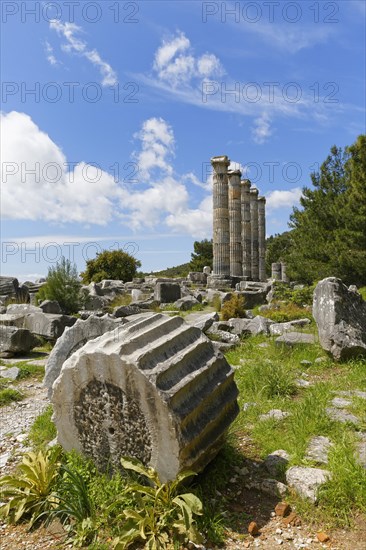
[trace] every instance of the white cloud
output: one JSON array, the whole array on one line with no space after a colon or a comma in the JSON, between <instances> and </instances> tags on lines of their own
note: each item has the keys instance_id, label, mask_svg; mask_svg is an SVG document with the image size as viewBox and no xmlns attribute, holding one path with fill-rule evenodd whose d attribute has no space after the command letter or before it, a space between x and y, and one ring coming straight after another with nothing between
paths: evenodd
<instances>
[{"instance_id":1,"label":"white cloud","mask_svg":"<svg viewBox=\"0 0 366 550\"><path fill-rule=\"evenodd\" d=\"M138 164L139 173L141 178L146 179L150 179L152 171L155 169L163 170L168 175L172 175L172 168L168 161L174 152L174 137L172 129L162 118L150 118L143 123L142 130L134 136L141 140L141 152L135 153L135 157Z\"/></svg>"},{"instance_id":2,"label":"white cloud","mask_svg":"<svg viewBox=\"0 0 366 550\"><path fill-rule=\"evenodd\" d=\"M201 239L206 238L210 238L212 235L212 197L211 195L204 198L197 209L189 209L189 208L178 210L167 217L166 222L169 227L178 232L184 232L190 234L192 237Z\"/></svg>"},{"instance_id":3,"label":"white cloud","mask_svg":"<svg viewBox=\"0 0 366 550\"><path fill-rule=\"evenodd\" d=\"M177 35L169 40L164 40L162 44L158 49L155 54L153 67L160 80L168 83L175 88L179 85L188 85L195 78L211 78L220 76L223 72L223 68L220 61L214 54L208 53L204 54L200 57L195 57L193 53L189 39L181 31Z\"/></svg>"},{"instance_id":4,"label":"white cloud","mask_svg":"<svg viewBox=\"0 0 366 550\"><path fill-rule=\"evenodd\" d=\"M95 49L89 50L86 42L78 37L77 34L83 32L81 27L73 23L68 22L64 23L58 20L52 20L50 23L50 28L66 39L67 43L61 46L63 50L69 53L76 53L86 58L100 71L102 78L102 86L114 86L117 82L117 74L109 64L101 58L99 53Z\"/></svg>"},{"instance_id":5,"label":"white cloud","mask_svg":"<svg viewBox=\"0 0 366 550\"><path fill-rule=\"evenodd\" d=\"M194 180L195 174L178 178L173 176L173 169L170 160L174 150L174 136L172 128L163 119L152 118L145 121L138 135L141 142L140 151L134 154L141 164L141 174L147 177L131 190L116 183L112 175L96 167L81 161L71 170L62 149L44 132L34 122L26 113L13 112L1 115L2 144L1 205L1 215L3 219L39 220L57 223L73 223L104 225L116 220L134 230L149 228L153 229L162 224L176 231L181 229L186 234L198 237L211 228L211 215L206 198L196 210L189 209L189 192L185 182Z\"/></svg>"},{"instance_id":6,"label":"white cloud","mask_svg":"<svg viewBox=\"0 0 366 550\"><path fill-rule=\"evenodd\" d=\"M289 190L275 190L270 192L266 197L266 206L267 210L272 210L280 208L290 207L297 206L299 202L302 195L302 191L300 187L296 187Z\"/></svg>"},{"instance_id":7,"label":"white cloud","mask_svg":"<svg viewBox=\"0 0 366 550\"><path fill-rule=\"evenodd\" d=\"M47 58L48 62L53 66L59 65L60 63L55 57L53 48L49 43L47 40L45 43L45 51Z\"/></svg>"},{"instance_id":8,"label":"white cloud","mask_svg":"<svg viewBox=\"0 0 366 550\"><path fill-rule=\"evenodd\" d=\"M71 172L66 158L61 149L45 132L41 131L28 114L13 111L7 114L1 115L2 148L1 153L2 162L1 166L2 172L1 177L2 189L1 214L3 218L87 223L105 224L111 219L118 188L110 174L80 161Z\"/></svg>"},{"instance_id":9,"label":"white cloud","mask_svg":"<svg viewBox=\"0 0 366 550\"><path fill-rule=\"evenodd\" d=\"M267 113L263 113L262 115L254 120L254 126L252 129L252 135L254 142L258 144L262 144L266 142L270 137L273 133L270 126L270 121L269 117Z\"/></svg>"}]
</instances>

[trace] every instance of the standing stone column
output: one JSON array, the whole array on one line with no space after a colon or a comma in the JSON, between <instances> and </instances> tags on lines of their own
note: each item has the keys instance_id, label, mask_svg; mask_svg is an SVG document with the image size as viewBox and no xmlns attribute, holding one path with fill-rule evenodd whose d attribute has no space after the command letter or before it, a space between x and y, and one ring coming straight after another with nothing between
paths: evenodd
<instances>
[{"instance_id":1,"label":"standing stone column","mask_svg":"<svg viewBox=\"0 0 366 550\"><path fill-rule=\"evenodd\" d=\"M251 251L252 281L259 281L259 248L258 225L258 189L254 187L250 189L250 203L251 225Z\"/></svg>"},{"instance_id":2,"label":"standing stone column","mask_svg":"<svg viewBox=\"0 0 366 550\"><path fill-rule=\"evenodd\" d=\"M259 256L259 281L266 281L265 251L266 251L265 241L266 235L265 209L266 200L263 196L258 197L258 224Z\"/></svg>"},{"instance_id":3,"label":"standing stone column","mask_svg":"<svg viewBox=\"0 0 366 550\"><path fill-rule=\"evenodd\" d=\"M229 222L228 199L228 177L227 170L230 162L227 156L212 157L211 162L213 169L213 275L230 277L230 257L229 253L230 239Z\"/></svg>"},{"instance_id":4,"label":"standing stone column","mask_svg":"<svg viewBox=\"0 0 366 550\"><path fill-rule=\"evenodd\" d=\"M287 267L285 263L283 262L281 262L281 278L282 282L288 283L289 281L289 279L286 272Z\"/></svg>"},{"instance_id":5,"label":"standing stone column","mask_svg":"<svg viewBox=\"0 0 366 550\"><path fill-rule=\"evenodd\" d=\"M233 170L228 172L229 194L229 218L230 240L230 275L233 277L242 277L242 254L241 231L241 189L240 182L241 174L240 170Z\"/></svg>"},{"instance_id":6,"label":"standing stone column","mask_svg":"<svg viewBox=\"0 0 366 550\"><path fill-rule=\"evenodd\" d=\"M251 263L251 225L250 202L250 190L251 184L250 180L246 179L241 181L241 227L242 249L242 275L246 280L250 280L252 278Z\"/></svg>"},{"instance_id":7,"label":"standing stone column","mask_svg":"<svg viewBox=\"0 0 366 550\"><path fill-rule=\"evenodd\" d=\"M282 268L281 263L277 262L271 264L271 278L274 280L280 281L282 278Z\"/></svg>"}]
</instances>

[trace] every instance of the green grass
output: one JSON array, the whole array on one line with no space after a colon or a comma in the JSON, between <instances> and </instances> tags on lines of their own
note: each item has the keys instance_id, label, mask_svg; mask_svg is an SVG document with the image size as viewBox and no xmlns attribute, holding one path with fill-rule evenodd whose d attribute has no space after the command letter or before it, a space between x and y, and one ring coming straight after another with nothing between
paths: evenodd
<instances>
[{"instance_id":1,"label":"green grass","mask_svg":"<svg viewBox=\"0 0 366 550\"><path fill-rule=\"evenodd\" d=\"M22 393L17 390L10 388L7 388L0 390L0 407L8 405L12 402L20 401L25 397Z\"/></svg>"},{"instance_id":2,"label":"green grass","mask_svg":"<svg viewBox=\"0 0 366 550\"><path fill-rule=\"evenodd\" d=\"M355 458L357 431L366 431L366 401L358 396L346 397L352 402L348 410L359 417L361 423L357 426L350 423L344 424L331 420L324 411L339 390L363 390L366 386L366 359L353 360L342 364L333 362L318 345L294 348L276 348L274 338L258 336L245 339L240 346L226 353L229 363L236 366L235 379L240 392L239 399L240 413L229 430L238 451L240 450L240 436L249 437L252 442L250 458L254 460L262 459L270 453L278 449L285 449L290 454L290 465L324 467L304 458L311 437L321 435L329 437L333 444L327 467L332 474L332 479L322 489L319 498L318 513L311 504L296 497L290 497L300 511L309 520L321 514L321 519L331 525L351 524L353 515L366 511L366 473ZM279 409L289 412L290 416L280 422L273 419L262 421L258 417L271 409ZM293 382L300 377L312 382L311 387L297 388ZM244 412L243 403L256 403ZM311 365L300 365L303 359L310 361ZM318 363L314 362L317 357L323 357L325 361ZM267 341L268 347L262 348L257 345Z\"/></svg>"},{"instance_id":3,"label":"green grass","mask_svg":"<svg viewBox=\"0 0 366 550\"><path fill-rule=\"evenodd\" d=\"M51 419L53 411L51 404L45 410L45 411L38 416L31 427L29 434L29 440L32 444L35 449L43 448L51 441L56 437L57 433L56 428L54 424Z\"/></svg>"}]
</instances>

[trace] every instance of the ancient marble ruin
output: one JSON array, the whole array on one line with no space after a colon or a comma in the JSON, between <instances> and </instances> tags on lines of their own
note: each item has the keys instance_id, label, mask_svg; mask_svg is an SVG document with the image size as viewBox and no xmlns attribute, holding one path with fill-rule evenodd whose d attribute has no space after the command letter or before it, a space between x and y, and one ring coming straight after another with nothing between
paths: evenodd
<instances>
[{"instance_id":1,"label":"ancient marble ruin","mask_svg":"<svg viewBox=\"0 0 366 550\"><path fill-rule=\"evenodd\" d=\"M266 281L265 262L265 198L259 195L258 189L251 185L250 179L241 179L241 170L228 170L230 162L227 156L218 156L211 159L213 170L213 271L209 283L214 287L218 280L223 285L230 286L241 281Z\"/></svg>"},{"instance_id":2,"label":"ancient marble ruin","mask_svg":"<svg viewBox=\"0 0 366 550\"><path fill-rule=\"evenodd\" d=\"M63 364L60 374L53 384L52 400L54 408L54 420L58 433L58 441L66 450L75 449L92 458L100 468L119 468L121 455L130 455L155 468L162 481L173 480L182 469L202 470L221 448L226 431L239 412L237 401L238 390L234 381L234 372L226 360L199 328L189 325L181 318L158 314L148 313L136 316L133 320L88 342L69 357Z\"/></svg>"}]
</instances>

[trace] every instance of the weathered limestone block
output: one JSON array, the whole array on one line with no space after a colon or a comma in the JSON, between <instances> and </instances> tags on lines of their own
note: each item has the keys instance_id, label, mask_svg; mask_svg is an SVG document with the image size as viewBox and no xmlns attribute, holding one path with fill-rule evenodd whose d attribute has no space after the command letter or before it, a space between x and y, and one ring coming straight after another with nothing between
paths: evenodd
<instances>
[{"instance_id":1,"label":"weathered limestone block","mask_svg":"<svg viewBox=\"0 0 366 550\"><path fill-rule=\"evenodd\" d=\"M61 314L62 312L61 308L58 302L54 300L44 300L39 306L39 307L44 313L57 314Z\"/></svg>"},{"instance_id":2,"label":"weathered limestone block","mask_svg":"<svg viewBox=\"0 0 366 550\"><path fill-rule=\"evenodd\" d=\"M189 468L199 471L216 455L222 444L225 432L238 413L237 397L238 391L233 379L233 371L223 356L215 351L213 345L199 329L187 325L181 318L155 314L137 319L86 344L67 360L53 386L54 419L58 432L58 441L66 450L75 449L92 458L101 469L109 464L118 469L121 455L133 456L156 469L162 481L174 479L179 471Z\"/></svg>"},{"instance_id":3,"label":"weathered limestone block","mask_svg":"<svg viewBox=\"0 0 366 550\"><path fill-rule=\"evenodd\" d=\"M24 328L26 328L36 335L41 336L47 340L54 341L58 339L62 334L67 326L71 326L76 322L76 318L72 316L64 315L40 313L36 312L25 316L24 319Z\"/></svg>"},{"instance_id":4,"label":"weathered limestone block","mask_svg":"<svg viewBox=\"0 0 366 550\"><path fill-rule=\"evenodd\" d=\"M275 335L281 335L287 332L290 332L297 328L302 328L310 324L310 319L304 318L305 319L300 319L282 323L275 323L271 325L270 330L270 334L274 336Z\"/></svg>"},{"instance_id":5,"label":"weathered limestone block","mask_svg":"<svg viewBox=\"0 0 366 550\"><path fill-rule=\"evenodd\" d=\"M28 352L40 343L38 339L28 330L20 328L13 326L0 326L0 353L7 353L14 354L19 353Z\"/></svg>"},{"instance_id":6,"label":"weathered limestone block","mask_svg":"<svg viewBox=\"0 0 366 550\"><path fill-rule=\"evenodd\" d=\"M79 349L89 341L96 338L109 331L113 330L127 322L125 319L114 319L107 315L103 317L90 316L85 320L78 319L72 327L67 327L62 335L57 341L51 352L46 365L45 376L43 382L44 386L48 389L48 397L50 398L52 394L52 386L54 382L59 375L63 364L73 353Z\"/></svg>"},{"instance_id":7,"label":"weathered limestone block","mask_svg":"<svg viewBox=\"0 0 366 550\"><path fill-rule=\"evenodd\" d=\"M5 314L0 314L0 325L10 326L14 326L19 328L23 328L24 322L24 314L18 313L19 314L13 313L3 313Z\"/></svg>"},{"instance_id":8,"label":"weathered limestone block","mask_svg":"<svg viewBox=\"0 0 366 550\"><path fill-rule=\"evenodd\" d=\"M289 486L294 488L295 491L302 497L310 500L315 503L317 500L317 493L319 488L331 478L331 473L326 470L317 468L293 466L286 471L286 480Z\"/></svg>"},{"instance_id":9,"label":"weathered limestone block","mask_svg":"<svg viewBox=\"0 0 366 550\"><path fill-rule=\"evenodd\" d=\"M207 283L207 274L203 272L189 272L188 275L188 280L195 284L199 284L206 285Z\"/></svg>"},{"instance_id":10,"label":"weathered limestone block","mask_svg":"<svg viewBox=\"0 0 366 550\"><path fill-rule=\"evenodd\" d=\"M186 296L174 302L174 307L181 311L187 311L191 309L196 305L200 303L197 299L192 296Z\"/></svg>"},{"instance_id":11,"label":"weathered limestone block","mask_svg":"<svg viewBox=\"0 0 366 550\"><path fill-rule=\"evenodd\" d=\"M134 304L129 304L131 305L122 306L118 306L113 309L113 315L117 318L123 317L127 317L131 315L139 314L141 311L140 305Z\"/></svg>"},{"instance_id":12,"label":"weathered limestone block","mask_svg":"<svg viewBox=\"0 0 366 550\"><path fill-rule=\"evenodd\" d=\"M15 277L0 276L0 295L3 296L16 296L18 291L19 285L18 279L14 278Z\"/></svg>"},{"instance_id":13,"label":"weathered limestone block","mask_svg":"<svg viewBox=\"0 0 366 550\"><path fill-rule=\"evenodd\" d=\"M185 321L189 324L194 326L205 332L211 327L213 323L219 321L219 316L217 312L214 312L205 314L199 313L190 313L185 317Z\"/></svg>"},{"instance_id":14,"label":"weathered limestone block","mask_svg":"<svg viewBox=\"0 0 366 550\"><path fill-rule=\"evenodd\" d=\"M276 338L275 342L277 346L285 346L292 347L296 345L311 345L315 344L315 340L314 335L310 334L295 332L289 332L282 335Z\"/></svg>"},{"instance_id":15,"label":"weathered limestone block","mask_svg":"<svg viewBox=\"0 0 366 550\"><path fill-rule=\"evenodd\" d=\"M313 308L313 315L318 327L320 344L326 351L330 352L335 360L345 360L349 358L360 356L366 356L366 303L360 294L348 289L339 278L330 277L320 281L314 291Z\"/></svg>"},{"instance_id":16,"label":"weathered limestone block","mask_svg":"<svg viewBox=\"0 0 366 550\"><path fill-rule=\"evenodd\" d=\"M181 289L180 285L176 283L164 282L160 282L156 284L154 292L154 299L162 303L172 303L181 298Z\"/></svg>"},{"instance_id":17,"label":"weathered limestone block","mask_svg":"<svg viewBox=\"0 0 366 550\"><path fill-rule=\"evenodd\" d=\"M42 313L42 309L38 307L30 304L9 304L7 307L7 314L21 314L25 315L33 313Z\"/></svg>"}]
</instances>

